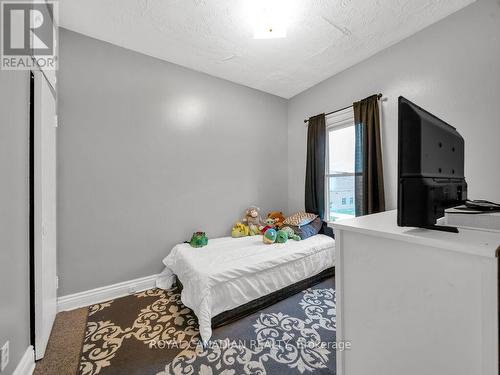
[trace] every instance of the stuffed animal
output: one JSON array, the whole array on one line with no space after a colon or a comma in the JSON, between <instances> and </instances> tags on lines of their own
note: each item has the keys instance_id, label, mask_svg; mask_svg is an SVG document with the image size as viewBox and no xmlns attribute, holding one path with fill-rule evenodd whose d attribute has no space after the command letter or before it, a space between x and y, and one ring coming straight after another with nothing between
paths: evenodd
<instances>
[{"instance_id":1,"label":"stuffed animal","mask_svg":"<svg viewBox=\"0 0 500 375\"><path fill-rule=\"evenodd\" d=\"M276 243L286 243L288 239L288 234L286 231L282 230L278 230L277 232Z\"/></svg>"},{"instance_id":2,"label":"stuffed animal","mask_svg":"<svg viewBox=\"0 0 500 375\"><path fill-rule=\"evenodd\" d=\"M260 232L259 227L263 225L262 219L260 215L260 210L259 208L255 206L250 206L252 207L247 208L245 212L245 216L243 220L242 219L243 224L246 224L249 228L249 235L257 235L262 233Z\"/></svg>"},{"instance_id":3,"label":"stuffed animal","mask_svg":"<svg viewBox=\"0 0 500 375\"><path fill-rule=\"evenodd\" d=\"M254 224L250 224L249 227L249 234L250 236L259 235L261 234L261 231L260 231L258 226Z\"/></svg>"},{"instance_id":4,"label":"stuffed animal","mask_svg":"<svg viewBox=\"0 0 500 375\"><path fill-rule=\"evenodd\" d=\"M271 218L268 217L265 221L265 225L260 227L259 230L260 228L261 233L265 233L268 229L276 229L275 226L275 219Z\"/></svg>"},{"instance_id":5,"label":"stuffed animal","mask_svg":"<svg viewBox=\"0 0 500 375\"><path fill-rule=\"evenodd\" d=\"M246 225L240 222L237 222L233 227L231 232L231 236L234 238L249 236L249 227Z\"/></svg>"},{"instance_id":6,"label":"stuffed animal","mask_svg":"<svg viewBox=\"0 0 500 375\"><path fill-rule=\"evenodd\" d=\"M287 233L288 239L292 239L298 241L302 240L301 239L300 236L295 233L293 229L287 226L281 229L281 231L283 231Z\"/></svg>"},{"instance_id":7,"label":"stuffed animal","mask_svg":"<svg viewBox=\"0 0 500 375\"><path fill-rule=\"evenodd\" d=\"M188 243L193 247L197 248L205 246L208 244L208 239L205 233L206 232L194 232L191 239Z\"/></svg>"},{"instance_id":8,"label":"stuffed animal","mask_svg":"<svg viewBox=\"0 0 500 375\"><path fill-rule=\"evenodd\" d=\"M275 223L275 225L274 223L276 229L282 229L280 228L284 225L285 217L284 217L282 212L280 211L273 211L269 213L268 212L267 218L271 218L274 219Z\"/></svg>"},{"instance_id":9,"label":"stuffed animal","mask_svg":"<svg viewBox=\"0 0 500 375\"><path fill-rule=\"evenodd\" d=\"M263 242L266 244L272 244L276 241L277 235L277 233L275 229L271 228L264 233L263 238Z\"/></svg>"}]
</instances>

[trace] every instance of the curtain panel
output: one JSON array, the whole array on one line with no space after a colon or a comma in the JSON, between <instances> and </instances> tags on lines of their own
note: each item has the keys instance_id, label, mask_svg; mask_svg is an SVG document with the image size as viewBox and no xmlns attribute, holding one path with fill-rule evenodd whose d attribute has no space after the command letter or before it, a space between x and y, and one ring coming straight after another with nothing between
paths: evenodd
<instances>
[{"instance_id":1,"label":"curtain panel","mask_svg":"<svg viewBox=\"0 0 500 375\"><path fill-rule=\"evenodd\" d=\"M385 211L385 198L382 159L379 106L377 94L357 102L353 103L354 116L356 129L355 160L356 171L362 170L361 176L355 180L356 211L356 215L365 215Z\"/></svg>"},{"instance_id":2,"label":"curtain panel","mask_svg":"<svg viewBox=\"0 0 500 375\"><path fill-rule=\"evenodd\" d=\"M307 144L306 176L305 181L305 208L306 212L318 214L323 221L325 217L325 179L326 133L325 114L321 114L310 118L308 123Z\"/></svg>"}]
</instances>

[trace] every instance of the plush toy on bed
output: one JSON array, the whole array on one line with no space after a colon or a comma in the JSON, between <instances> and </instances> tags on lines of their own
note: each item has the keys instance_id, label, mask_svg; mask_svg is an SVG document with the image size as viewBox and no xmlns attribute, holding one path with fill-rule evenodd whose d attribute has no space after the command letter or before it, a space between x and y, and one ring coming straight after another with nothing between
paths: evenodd
<instances>
[{"instance_id":1,"label":"plush toy on bed","mask_svg":"<svg viewBox=\"0 0 500 375\"><path fill-rule=\"evenodd\" d=\"M259 208L255 206L250 206L252 207L247 208L245 212L245 216L243 220L242 219L243 224L246 224L249 228L249 235L254 236L252 235L257 235L261 234L261 232L259 228L263 224L262 219L260 215L260 210Z\"/></svg>"},{"instance_id":2,"label":"plush toy on bed","mask_svg":"<svg viewBox=\"0 0 500 375\"><path fill-rule=\"evenodd\" d=\"M240 222L237 222L233 227L231 232L231 236L234 238L238 238L242 237L249 236L249 227L246 225Z\"/></svg>"},{"instance_id":3,"label":"plush toy on bed","mask_svg":"<svg viewBox=\"0 0 500 375\"><path fill-rule=\"evenodd\" d=\"M295 233L293 229L287 226L288 227L284 227L280 230L286 232L287 234L288 239L292 239L298 241L302 240L301 239L300 236Z\"/></svg>"},{"instance_id":4,"label":"plush toy on bed","mask_svg":"<svg viewBox=\"0 0 500 375\"><path fill-rule=\"evenodd\" d=\"M269 218L274 219L274 223L275 229L282 229L280 228L284 225L283 222L285 221L285 217L284 217L282 212L280 211L273 211L269 213L268 212L267 218Z\"/></svg>"},{"instance_id":5,"label":"plush toy on bed","mask_svg":"<svg viewBox=\"0 0 500 375\"><path fill-rule=\"evenodd\" d=\"M276 241L277 235L277 233L275 229L271 228L264 233L263 238L263 242L266 244L272 244Z\"/></svg>"},{"instance_id":6,"label":"plush toy on bed","mask_svg":"<svg viewBox=\"0 0 500 375\"><path fill-rule=\"evenodd\" d=\"M276 243L286 243L288 240L288 234L286 231L282 230L278 230L277 232Z\"/></svg>"},{"instance_id":7,"label":"plush toy on bed","mask_svg":"<svg viewBox=\"0 0 500 375\"><path fill-rule=\"evenodd\" d=\"M205 233L206 232L194 232L191 239L188 243L193 247L197 248L205 246L208 244L208 239Z\"/></svg>"},{"instance_id":8,"label":"plush toy on bed","mask_svg":"<svg viewBox=\"0 0 500 375\"><path fill-rule=\"evenodd\" d=\"M261 233L265 234L265 232L269 229L276 229L275 226L275 219L271 218L268 217L265 221L265 225L260 227L259 230L260 228Z\"/></svg>"}]
</instances>

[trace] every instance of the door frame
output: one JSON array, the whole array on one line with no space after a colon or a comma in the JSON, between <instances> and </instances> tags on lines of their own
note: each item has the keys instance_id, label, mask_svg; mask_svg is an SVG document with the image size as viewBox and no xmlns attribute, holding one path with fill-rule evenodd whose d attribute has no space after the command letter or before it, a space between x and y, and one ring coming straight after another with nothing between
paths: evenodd
<instances>
[{"instance_id":1,"label":"door frame","mask_svg":"<svg viewBox=\"0 0 500 375\"><path fill-rule=\"evenodd\" d=\"M34 147L34 137L35 105L34 101L35 95L34 91L35 89L35 81L34 72L30 70L29 89L29 265L30 305L30 345L35 349L35 232L34 213L35 199L34 195L35 183L34 166L35 162Z\"/></svg>"}]
</instances>

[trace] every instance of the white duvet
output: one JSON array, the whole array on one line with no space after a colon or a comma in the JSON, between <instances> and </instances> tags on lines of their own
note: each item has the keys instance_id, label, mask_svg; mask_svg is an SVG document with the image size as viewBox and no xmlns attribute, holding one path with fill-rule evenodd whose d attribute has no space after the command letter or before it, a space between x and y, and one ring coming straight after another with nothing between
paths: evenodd
<instances>
[{"instance_id":1,"label":"white duvet","mask_svg":"<svg viewBox=\"0 0 500 375\"><path fill-rule=\"evenodd\" d=\"M181 296L183 304L192 309L198 318L201 338L206 345L211 336L211 318L220 313L234 308L317 274L335 265L334 256L334 239L324 235L317 235L301 241L288 240L285 244L266 245L262 241L262 236L254 236L239 238L223 237L225 238L210 239L208 245L202 248L193 248L188 244L177 244L163 261L166 267L157 280L157 287L165 289L171 288L176 274L184 287Z\"/></svg>"}]
</instances>

